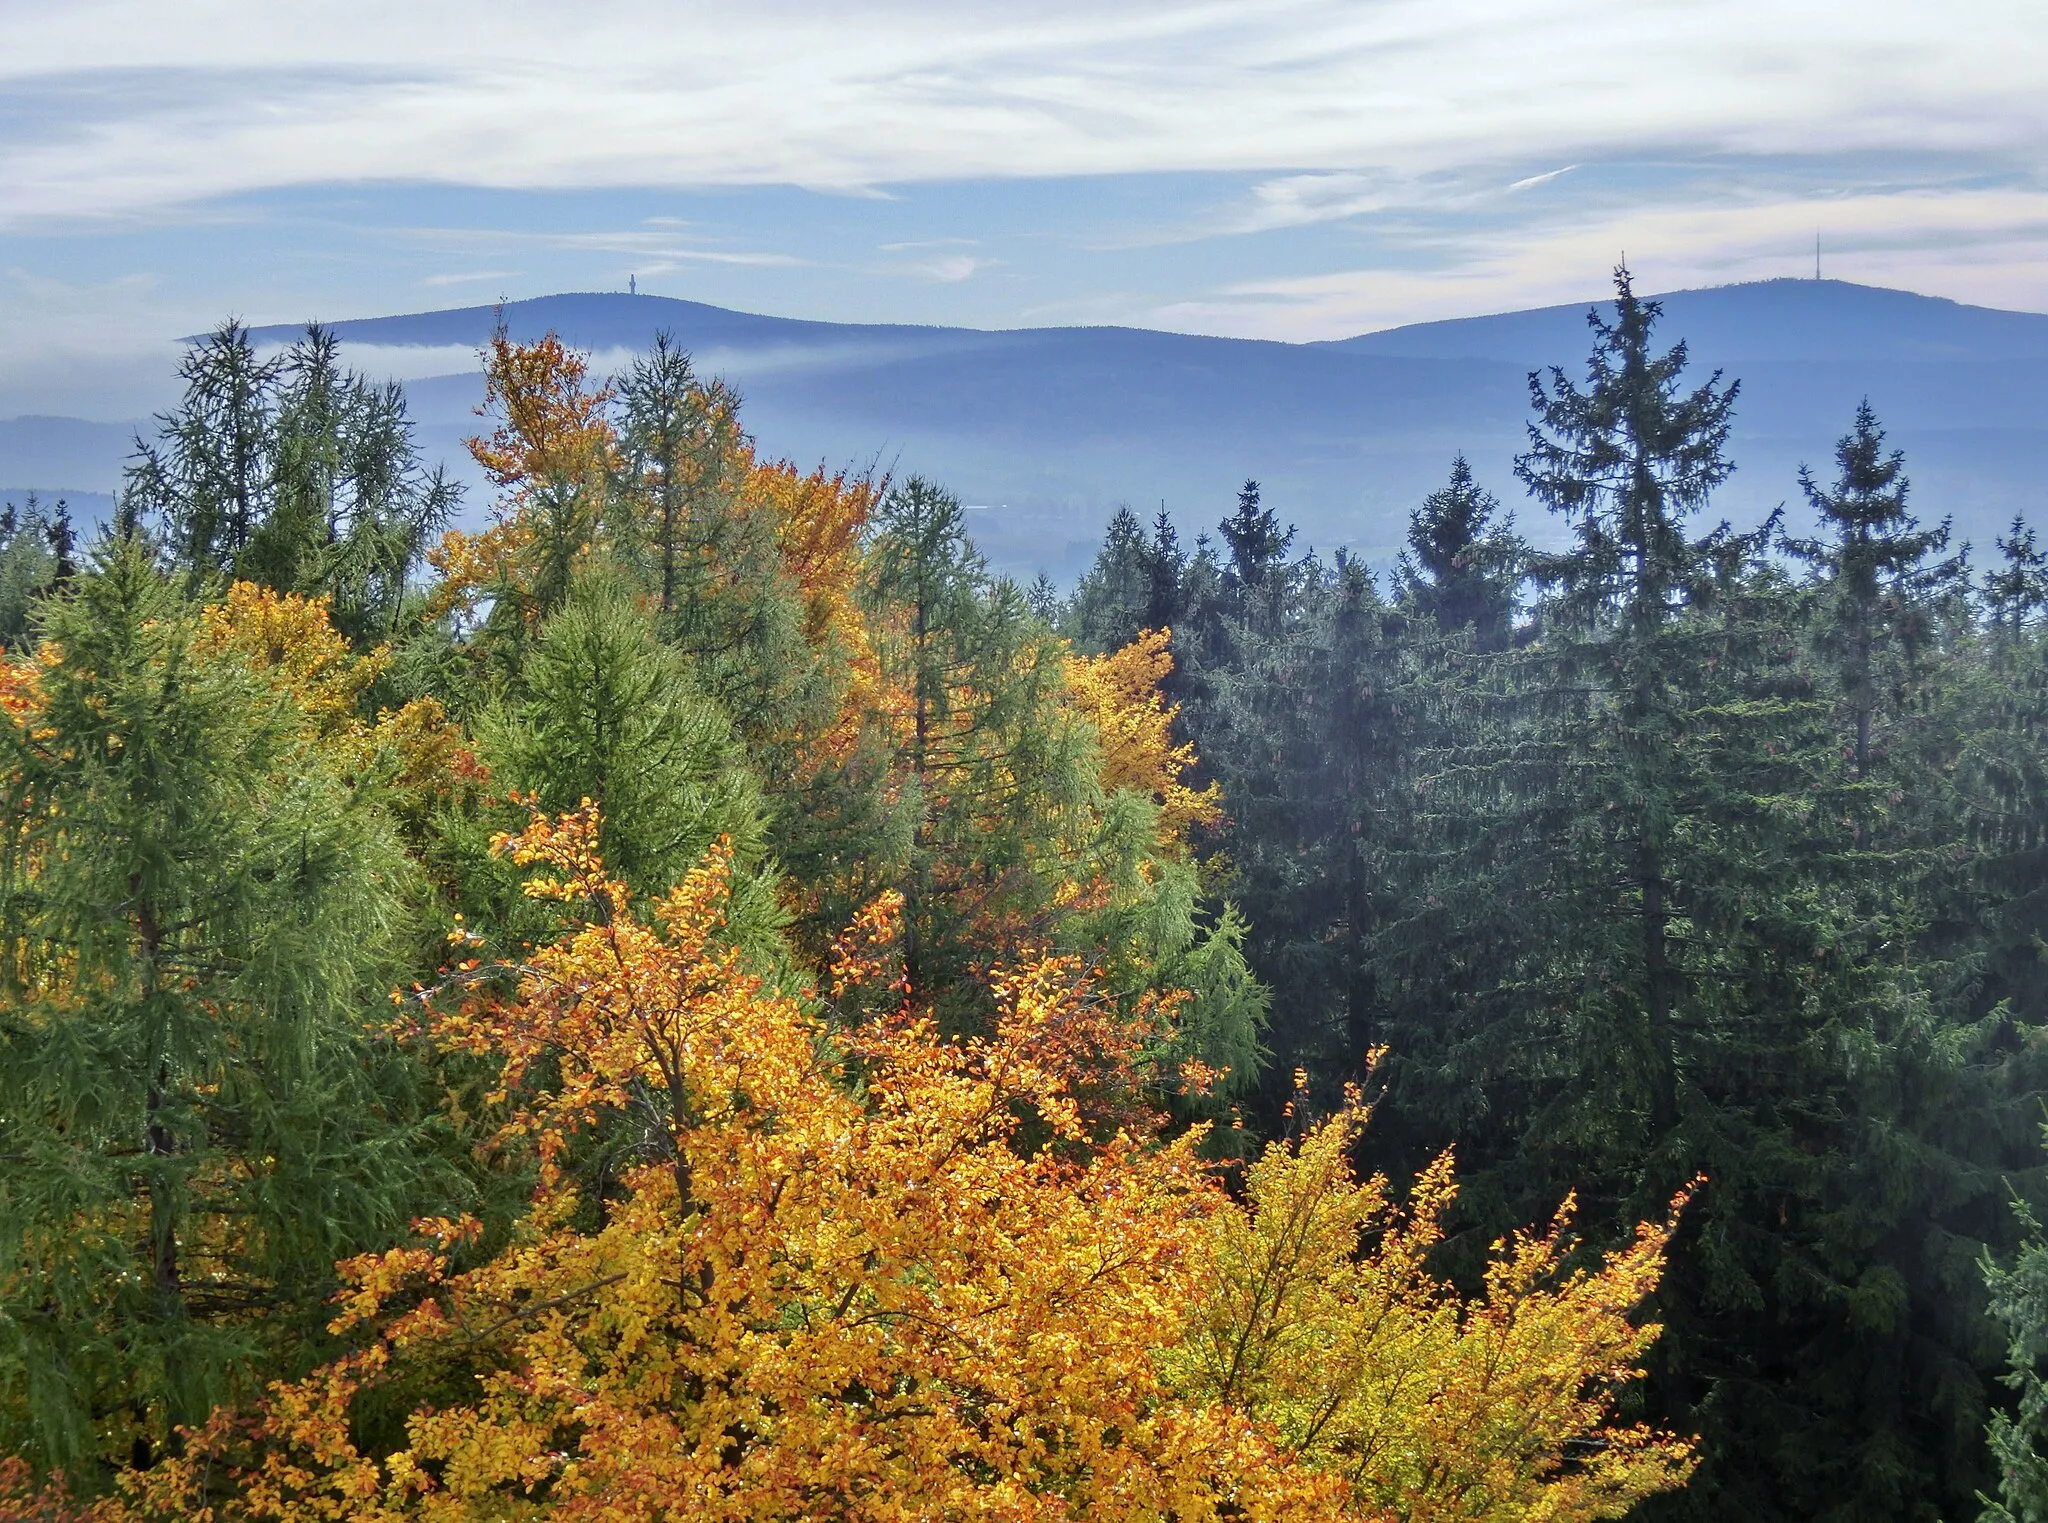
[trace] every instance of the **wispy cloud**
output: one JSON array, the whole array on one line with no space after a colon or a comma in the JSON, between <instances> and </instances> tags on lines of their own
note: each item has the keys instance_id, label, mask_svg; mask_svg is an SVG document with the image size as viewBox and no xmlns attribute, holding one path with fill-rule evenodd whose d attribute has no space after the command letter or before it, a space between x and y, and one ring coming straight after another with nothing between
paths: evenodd
<instances>
[{"instance_id":1,"label":"wispy cloud","mask_svg":"<svg viewBox=\"0 0 2048 1523\"><path fill-rule=\"evenodd\" d=\"M890 266L891 272L911 275L942 283L955 283L967 280L982 270L996 265L999 261L962 254L951 254L920 261Z\"/></svg>"},{"instance_id":2,"label":"wispy cloud","mask_svg":"<svg viewBox=\"0 0 2048 1523\"><path fill-rule=\"evenodd\" d=\"M1505 188L1510 192L1519 192L1552 182L1568 174L1581 166L1568 165L1557 169L1525 177L1512 182Z\"/></svg>"},{"instance_id":3,"label":"wispy cloud","mask_svg":"<svg viewBox=\"0 0 2048 1523\"><path fill-rule=\"evenodd\" d=\"M1208 297L1165 304L1149 315L1160 325L1250 336L1314 340L1414 321L1578 300L1623 253L1649 289L1676 289L1809 273L1817 222L1826 248L1830 276L1938 290L1965 300L2048 308L2048 188L1967 188L1842 196L1818 205L1812 198L1736 199L1704 205L1673 198L1573 215L1519 228L1511 238L1484 226L1441 232L1437 257L1425 262L1391 248L1376 266L1225 284Z\"/></svg>"},{"instance_id":4,"label":"wispy cloud","mask_svg":"<svg viewBox=\"0 0 2048 1523\"><path fill-rule=\"evenodd\" d=\"M636 267L648 273L700 263L758 268L794 268L811 262L799 256L779 251L713 247L679 238L677 225L653 228L603 229L579 231L443 227L412 227L393 230L396 235L439 246L472 249L505 248L524 246L613 254L641 262ZM476 278L489 278L514 272L492 271Z\"/></svg>"},{"instance_id":5,"label":"wispy cloud","mask_svg":"<svg viewBox=\"0 0 2048 1523\"><path fill-rule=\"evenodd\" d=\"M876 195L892 184L963 177L1289 168L1366 180L1306 182L1276 196L1273 216L1326 215L1332 206L1371 207L1375 175L1428 176L1500 150L1571 163L1612 151L2036 150L2048 142L2048 36L2034 0L1867 7L1850 18L1837 0L1706 0L1654 7L1626 0L1209 0L1126 0L1114 8L1068 0L883 0L832 8L786 1L720 10L711 26L660 0L632 0L570 14L539 0L311 0L284 8L258 0L212 0L202 14L140 0L79 0L14 11L1 76L15 102L0 120L0 165L10 218L93 215L286 184L420 178L496 186L798 184Z\"/></svg>"},{"instance_id":6,"label":"wispy cloud","mask_svg":"<svg viewBox=\"0 0 2048 1523\"><path fill-rule=\"evenodd\" d=\"M515 278L522 272L508 269L495 269L469 272L435 274L424 277L420 283L424 286L434 288L449 287L486 281Z\"/></svg>"}]
</instances>

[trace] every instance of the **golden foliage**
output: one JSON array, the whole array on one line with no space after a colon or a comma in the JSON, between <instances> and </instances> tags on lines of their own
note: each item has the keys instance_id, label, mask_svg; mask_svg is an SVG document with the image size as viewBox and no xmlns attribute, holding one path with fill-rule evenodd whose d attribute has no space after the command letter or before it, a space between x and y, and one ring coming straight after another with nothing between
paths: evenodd
<instances>
[{"instance_id":1,"label":"golden foliage","mask_svg":"<svg viewBox=\"0 0 2048 1523\"><path fill-rule=\"evenodd\" d=\"M1067 684L1098 734L1102 755L1102 782L1107 789L1130 788L1153 797L1160 805L1159 827L1162 839L1182 841L1191 827L1212 827L1221 820L1221 792L1214 782L1198 792L1179 781L1196 759L1192 743L1173 744L1172 725L1180 706L1166 704L1160 685L1173 669L1169 630L1143 630L1129 645L1100 657L1067 657Z\"/></svg>"},{"instance_id":2,"label":"golden foliage","mask_svg":"<svg viewBox=\"0 0 2048 1523\"><path fill-rule=\"evenodd\" d=\"M481 411L498 413L500 422L490 435L465 441L473 457L499 487L517 489L535 480L579 481L610 466L617 443L605 410L613 395L609 386L591 384L586 357L566 345L552 332L534 344L515 344L502 329L493 336L485 353L486 398Z\"/></svg>"},{"instance_id":3,"label":"golden foliage","mask_svg":"<svg viewBox=\"0 0 2048 1523\"><path fill-rule=\"evenodd\" d=\"M1556 1234L1507 1247L1481 1304L1465 1307L1423 1267L1450 1189L1447 1162L1429 1172L1405 1216L1387 1209L1383 1180L1354 1184L1345 1161L1356 1108L1256 1165L1245 1204L1225 1195L1197 1155L1198 1133L1167 1140L1092 1123L1085 1095L1136 1044L1129 1028L1103 1023L1073 962L1040 958L997 979L994 1034L951 1043L902 1007L851 1031L827 1029L803 1001L762 982L719 940L728 862L716 851L641 923L597 856L594 810L536 819L501 847L534 871L526 892L570 908L578 924L516 971L516 987L422 1010L421 1033L443 1046L501 1060L499 1146L533 1146L543 1163L530 1214L507 1245L473 1265L474 1222L419 1222L419 1243L345 1263L335 1330L356 1348L303 1381L278 1385L255 1415L220 1414L135 1490L156 1514L298 1520L568 1516L597 1519L1142 1520L1596 1517L1684 1476L1685 1448L1663 1436L1605 1426L1611 1392L1655 1330L1626 1320L1654 1284L1668 1223L1595 1271L1557 1278ZM840 941L835 979L898 987L890 950L898 904L883 900ZM573 1185L578 1138L597 1129L638 1142L594 1220ZM419 1392L401 1434L371 1446L354 1421L369 1392Z\"/></svg>"},{"instance_id":4,"label":"golden foliage","mask_svg":"<svg viewBox=\"0 0 2048 1523\"><path fill-rule=\"evenodd\" d=\"M1347 1478L1355 1507L1421 1523L1453 1519L1508 1523L1618 1518L1642 1498L1680 1485L1694 1466L1690 1446L1669 1434L1612 1423L1615 1396L1659 1331L1655 1322L1631 1322L1631 1315L1655 1289L1683 1195L1664 1222L1639 1226L1634 1241L1594 1269L1565 1269L1569 1199L1548 1231L1497 1244L1480 1299L1462 1303L1427 1267L1456 1191L1448 1153L1420 1175L1404 1208L1392 1205L1383 1176L1357 1182L1347 1159L1365 1117L1354 1093L1343 1112L1310 1130L1295 1151L1276 1142L1248 1172L1245 1208L1217 1213L1189 1339L1171 1362L1182 1389L1247 1412L1273 1428L1284 1447L1322 1471Z\"/></svg>"},{"instance_id":5,"label":"golden foliage","mask_svg":"<svg viewBox=\"0 0 2048 1523\"><path fill-rule=\"evenodd\" d=\"M360 732L359 708L366 692L389 663L389 650L382 646L359 658L330 621L330 598L309 598L239 581L230 585L223 599L204 608L195 648L203 657L232 653L293 696L316 736L327 741Z\"/></svg>"},{"instance_id":6,"label":"golden foliage","mask_svg":"<svg viewBox=\"0 0 2048 1523\"><path fill-rule=\"evenodd\" d=\"M19 1456L0 1457L0 1523L119 1523L129 1514L117 1497L82 1498L75 1495L62 1473L39 1478Z\"/></svg>"},{"instance_id":7,"label":"golden foliage","mask_svg":"<svg viewBox=\"0 0 2048 1523\"><path fill-rule=\"evenodd\" d=\"M836 720L816 746L818 761L844 760L856 743L863 726L879 709L882 686L879 665L857 596L862 573L861 540L882 488L869 478L815 470L805 475L788 462L754 464L746 478L742 500L754 510L772 515L782 562L800 590L803 601L803 633L806 642L845 672Z\"/></svg>"},{"instance_id":8,"label":"golden foliage","mask_svg":"<svg viewBox=\"0 0 2048 1523\"><path fill-rule=\"evenodd\" d=\"M394 712L380 709L372 723L362 715L369 690L389 665L389 648L381 646L359 657L329 621L330 600L278 592L246 582L235 582L221 601L203 608L195 649L203 659L234 658L291 699L305 719L306 734L354 775L374 771L387 780L401 814L416 826L423 811L437 801L452 798L488 783L488 772L436 698L413 699Z\"/></svg>"},{"instance_id":9,"label":"golden foliage","mask_svg":"<svg viewBox=\"0 0 2048 1523\"><path fill-rule=\"evenodd\" d=\"M473 607L483 597L509 596L524 602L540 572L535 556L569 547L589 528L590 504L601 499L617 453L617 439L606 410L613 396L609 386L592 382L587 359L551 333L533 344L516 344L500 329L485 350L486 397L478 412L498 420L491 433L464 441L474 459L503 491L491 526L474 534L451 529L426 559L441 575L427 608L431 616ZM558 513L566 508L571 524L556 524L552 535L541 534L528 505L538 490L548 489Z\"/></svg>"}]
</instances>

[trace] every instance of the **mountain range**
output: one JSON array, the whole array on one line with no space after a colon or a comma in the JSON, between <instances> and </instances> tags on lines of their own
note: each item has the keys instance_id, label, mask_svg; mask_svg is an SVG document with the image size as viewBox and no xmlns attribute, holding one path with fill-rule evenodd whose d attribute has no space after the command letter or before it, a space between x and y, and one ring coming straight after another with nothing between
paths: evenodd
<instances>
[{"instance_id":1,"label":"mountain range","mask_svg":"<svg viewBox=\"0 0 2048 1523\"><path fill-rule=\"evenodd\" d=\"M998 566L1069 577L1085 564L1107 516L1120 501L1148 517L1162 501L1187 535L1215 525L1249 477L1307 545L1346 546L1375 562L1394 554L1414 503L1441 481L1460 450L1538 541L1556 542L1563 530L1523 503L1511 461L1525 441L1530 371L1555 364L1576 378L1590 348L1586 304L1405 326L1332 342L1293 344L1108 327L993 330L816 322L749 314L671 298L598 292L332 324L358 368L404 375L424 446L459 468L483 390L475 353L500 320L521 340L553 331L612 370L664 330L745 396L744 420L765 451L799 461L923 474L951 485L970 507L976 536ZM1744 524L1781 504L1800 521L1799 464L1830 474L1832 445L1866 395L1907 456L1921 518L1947 518L1984 553L2016 512L2039 520L2048 432L2048 315L1998 310L1832 280L1781 280L1665 294L1662 338L1686 340L1697 376L1719 369L1743 385L1730 452L1738 466L1715 511ZM103 509L137 422L27 417L0 421L0 480ZM259 327L259 341L287 343L296 328Z\"/></svg>"}]
</instances>

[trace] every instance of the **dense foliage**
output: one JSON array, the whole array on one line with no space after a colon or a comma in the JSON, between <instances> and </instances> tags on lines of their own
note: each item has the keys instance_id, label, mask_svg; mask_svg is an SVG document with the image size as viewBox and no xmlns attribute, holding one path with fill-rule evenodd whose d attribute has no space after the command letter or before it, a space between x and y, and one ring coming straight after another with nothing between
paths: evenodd
<instances>
[{"instance_id":1,"label":"dense foliage","mask_svg":"<svg viewBox=\"0 0 2048 1523\"><path fill-rule=\"evenodd\" d=\"M2048 558L2017 522L1986 573L1911 508L1906 464L1864 407L1825 470L1800 476L1811 532L1712 523L1739 385L1689 372L1621 271L1583 372L1534 375L1522 485L1562 531L1539 551L1460 457L1389 573L1302 550L1248 481L1212 541L1121 512L1071 594L994 574L942 486L803 470L756 454L735 396L665 338L610 380L556 339L487 350L489 512L454 531L455 489L420 463L400 391L349 374L325 331L267 357L232 323L202 342L97 545L34 502L0 519L0 1421L0 1518L1461 1518L2039 1518L2048 1492L2048 1297L2035 1218L2048 1003Z\"/></svg>"},{"instance_id":2,"label":"dense foliage","mask_svg":"<svg viewBox=\"0 0 2048 1523\"><path fill-rule=\"evenodd\" d=\"M1642 1516L1884 1520L1972 1516L2002 1477L1983 1441L2004 1345L1986 1314L1981 1260L2016 1246L2009 1198L2037 1191L2048 936L2048 589L2033 531L2016 523L1975 585L1963 548L1912 514L1905 465L1867 404L1850 420L1830 470L1801 474L1812 531L1735 530L1703 518L1722 479L1737 384L1688 375L1684 345L1665 346L1623 271L1614 304L1593 313L1587 367L1534 376L1522 483L1569 536L1556 552L1531 549L1461 459L1413 517L1408 550L1385 587L1349 559L1299 555L1248 484L1214 548L1120 521L1064 613L1080 648L1116 647L1153 619L1172 623L1184 732L1222 792L1227 820L1205 844L1248 923L1251 966L1274 993L1261 1127L1278 1127L1297 1068L1327 1108L1384 1045L1386 1096L1359 1156L1400 1176L1455 1141L1467 1183L1440 1261L1476 1284L1475 1248L1575 1188L1592 1241L1616 1240L1684 1180L1704 1174L1658 1300L1665 1325L1639 1410L1700 1438L1701 1469L1688 1489L1644 1504ZM2040 1496L2042 1306L2036 1245L1993 1281L2020 1366L2021 1411L1995 1417L1994 1442L2008 1482Z\"/></svg>"}]
</instances>

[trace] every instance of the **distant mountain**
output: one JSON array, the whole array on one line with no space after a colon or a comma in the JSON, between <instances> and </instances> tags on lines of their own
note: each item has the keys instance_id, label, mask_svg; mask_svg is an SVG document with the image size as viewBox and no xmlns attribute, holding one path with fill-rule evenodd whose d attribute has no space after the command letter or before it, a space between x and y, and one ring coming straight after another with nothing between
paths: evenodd
<instances>
[{"instance_id":1,"label":"distant mountain","mask_svg":"<svg viewBox=\"0 0 2048 1523\"><path fill-rule=\"evenodd\" d=\"M1070 574L1086 561L1108 511L1123 500L1148 516L1162 498L1188 533L1215 524L1247 475L1261 479L1269 501L1317 547L1348 545L1375 561L1394 553L1414 502L1440 482L1457 450L1510 505L1521 501L1510 460L1524 442L1528 370L1554 362L1576 375L1589 348L1583 304L1417 325L1320 344L1283 344L1114 328L986 330L806 322L648 296L585 293L507 304L501 315L522 340L552 330L612 366L665 330L745 394L745 419L765 449L806 463L879 464L947 481L975 508L975 532L999 565ZM1717 508L1743 522L1782 502L1796 511L1798 464L1821 467L1865 394L1908 455L1922 517L1954 516L1959 531L1984 547L2016 510L2044 517L2039 485L2048 448L2048 315L2000 311L1834 281L1775 281L1666 295L1665 339L1686 338L1701 374L1718 366L1744 382L1732 450L1739 467ZM488 338L501 310L481 307L334 323L365 367L416 370L444 360L455 373L408 383L425 444L457 461L482 388L467 355ZM0 422L0 478L106 488L105 448L77 436L78 471L17 468L30 434L39 461L61 450L53 420ZM1523 527L1541 539L1558 532L1524 505ZM296 329L260 328L258 337L283 343Z\"/></svg>"}]
</instances>

